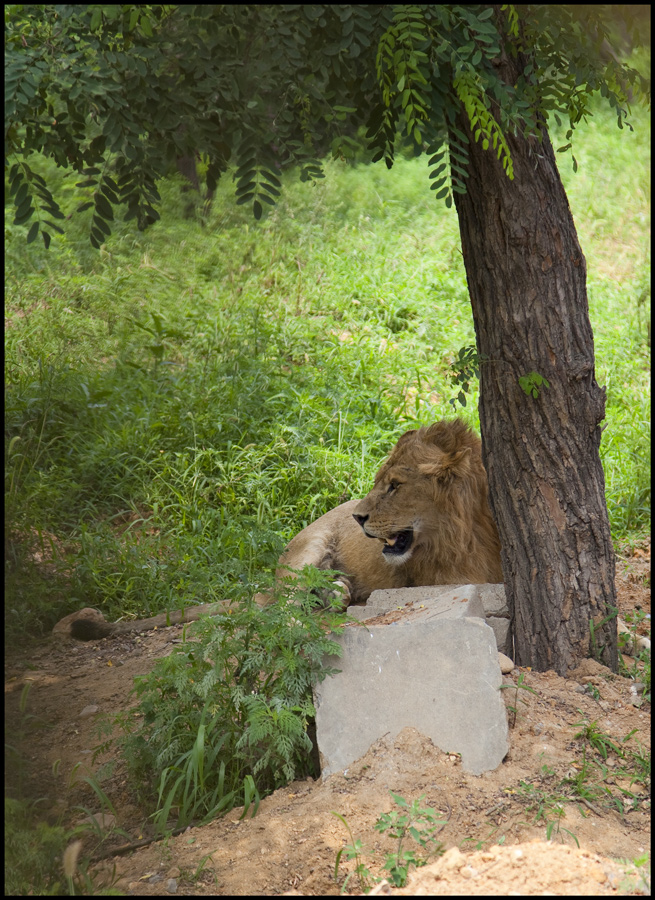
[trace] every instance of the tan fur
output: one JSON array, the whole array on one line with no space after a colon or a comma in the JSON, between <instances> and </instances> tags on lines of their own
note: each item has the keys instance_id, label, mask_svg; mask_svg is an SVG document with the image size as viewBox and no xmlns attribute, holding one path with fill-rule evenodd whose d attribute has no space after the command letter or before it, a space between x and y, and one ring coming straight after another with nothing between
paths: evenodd
<instances>
[{"instance_id":1,"label":"tan fur","mask_svg":"<svg viewBox=\"0 0 655 900\"><path fill-rule=\"evenodd\" d=\"M286 567L297 569L309 564L346 573L339 581L345 604L365 601L374 589L440 584L500 583L503 579L500 561L500 543L487 501L487 480L481 457L481 442L462 421L454 420L407 432L402 436L376 476L374 487L364 499L347 501L319 518L292 539L279 561L278 579L289 573ZM64 618L52 629L55 636L92 640L195 620L201 615L214 614L230 606L229 599L143 620L107 623L98 611L86 608ZM413 528L412 550L407 559L392 558L382 553L386 542L397 542L398 533ZM650 643L644 638L638 638L637 648L629 647L626 652L635 653ZM261 607L271 601L271 595L259 594L254 598ZM353 516L365 517L367 536ZM619 633L629 631L624 623L618 619ZM398 487L388 491L393 481Z\"/></svg>"},{"instance_id":2,"label":"tan fur","mask_svg":"<svg viewBox=\"0 0 655 900\"><path fill-rule=\"evenodd\" d=\"M499 539L488 505L486 473L482 464L480 440L461 420L454 420L407 432L402 436L377 474L374 487L363 500L347 502L325 514L292 539L279 563L297 569L307 564L340 570L347 576L344 580L347 602L362 602L374 589L438 584L502 582ZM412 533L411 549L405 554L383 553L384 547L398 541L398 534L409 529ZM353 515L366 518L362 529Z\"/></svg>"},{"instance_id":3,"label":"tan fur","mask_svg":"<svg viewBox=\"0 0 655 900\"><path fill-rule=\"evenodd\" d=\"M278 579L288 574L287 567L299 569L308 564L324 569L335 569L345 574L338 581L345 604L365 601L374 589L439 584L502 582L499 541L487 502L487 481L481 458L481 440L460 420L444 421L403 434L377 474L373 488L363 500L351 500L326 513L294 537L279 560ZM230 605L228 601L146 619L109 624L94 610L82 610L67 617L55 626L55 635L95 641L111 635L148 630L214 613ZM395 556L383 552L386 543L397 541L397 534L411 528L413 532L411 553ZM271 601L271 595L257 594L254 601L263 606ZM369 538L353 516L367 516L364 526ZM397 482L399 486L389 493L390 484Z\"/></svg>"}]
</instances>

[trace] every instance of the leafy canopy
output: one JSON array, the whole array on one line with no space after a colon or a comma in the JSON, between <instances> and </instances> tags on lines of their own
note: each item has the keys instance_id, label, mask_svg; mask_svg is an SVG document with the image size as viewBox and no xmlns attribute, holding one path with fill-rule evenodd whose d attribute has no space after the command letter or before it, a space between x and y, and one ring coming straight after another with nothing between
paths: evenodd
<instances>
[{"instance_id":1,"label":"leafy canopy","mask_svg":"<svg viewBox=\"0 0 655 900\"><path fill-rule=\"evenodd\" d=\"M10 198L15 208L14 224L30 224L28 243L42 235L46 248L65 217L47 182L30 165L32 154L41 153L75 174L79 212L93 208L90 241L97 248L110 234L116 207L127 206L126 216L143 229L157 219L158 183L181 156L204 158L209 190L232 164L238 204L249 204L257 220L281 193L280 170L295 165L303 180L322 178L321 160L328 152L347 159L365 149L365 158L392 166L395 152L404 145L429 155L429 178L436 197L451 205L453 191L466 191L467 137L455 125L463 110L475 139L498 157L509 179L513 176L508 134L537 136L550 115L569 122L567 150L574 126L589 114L590 97L598 91L615 110L620 128L629 114L629 100L646 98L649 86L636 70L617 61L610 36L618 28L634 48L644 43L649 28L630 17L647 7L541 5L530 6L382 5L20 5L6 7L5 129ZM498 70L503 53L525 53L523 73L516 84L505 84Z\"/></svg>"}]
</instances>

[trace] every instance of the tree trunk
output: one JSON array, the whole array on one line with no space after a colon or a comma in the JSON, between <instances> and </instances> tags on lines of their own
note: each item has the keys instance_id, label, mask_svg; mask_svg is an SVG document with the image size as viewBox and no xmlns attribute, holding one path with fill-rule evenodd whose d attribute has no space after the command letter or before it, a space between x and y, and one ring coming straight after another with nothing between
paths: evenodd
<instances>
[{"instance_id":1,"label":"tree trunk","mask_svg":"<svg viewBox=\"0 0 655 900\"><path fill-rule=\"evenodd\" d=\"M514 169L514 181L508 179L494 151L484 151L461 116L457 126L470 137L467 194L455 196L479 354L489 358L481 364L480 414L484 461L489 477L491 507L501 536L503 572L514 628L516 662L543 671L552 668L562 676L582 658L593 655L616 672L617 666L616 620L610 615L615 607L614 562L599 451L606 393L595 381L593 336L588 313L585 263L546 129L541 142L518 134L508 138ZM500 77L514 85L527 60L503 55L497 66ZM535 371L550 382L536 397L526 395L518 379Z\"/></svg>"}]
</instances>

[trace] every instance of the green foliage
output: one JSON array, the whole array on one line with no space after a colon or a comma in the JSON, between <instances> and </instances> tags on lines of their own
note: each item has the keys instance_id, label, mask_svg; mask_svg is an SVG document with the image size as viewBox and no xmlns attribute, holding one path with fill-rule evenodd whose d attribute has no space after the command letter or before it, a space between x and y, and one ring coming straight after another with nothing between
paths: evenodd
<instances>
[{"instance_id":1,"label":"green foliage","mask_svg":"<svg viewBox=\"0 0 655 900\"><path fill-rule=\"evenodd\" d=\"M33 808L21 801L5 797L5 891L7 896L24 894L29 886L33 893L57 895L63 893L63 873L61 867L61 859L69 836L62 826L51 826L42 821L36 821Z\"/></svg>"},{"instance_id":2,"label":"green foliage","mask_svg":"<svg viewBox=\"0 0 655 900\"><path fill-rule=\"evenodd\" d=\"M314 714L311 687L335 670L324 666L324 655L339 655L340 647L328 634L344 621L337 598L327 610L318 610L322 603L317 594L330 588L335 573L306 569L296 579L290 577L271 605L261 609L252 602L229 607L225 612L194 624L190 630L191 638L176 646L169 656L158 661L151 673L137 680L135 690L138 701L136 710L120 718L126 734L122 742L130 779L143 800L156 807L153 817L156 829L162 834L171 828L170 817L179 825L208 820L240 804L255 814L261 796L312 770L310 740L307 734L308 721Z\"/></svg>"},{"instance_id":3,"label":"green foliage","mask_svg":"<svg viewBox=\"0 0 655 900\"><path fill-rule=\"evenodd\" d=\"M518 378L519 385L527 397L538 398L542 389L546 389L550 387L549 382L543 376L538 373L533 371L524 376Z\"/></svg>"},{"instance_id":4,"label":"green foliage","mask_svg":"<svg viewBox=\"0 0 655 900\"><path fill-rule=\"evenodd\" d=\"M382 868L388 873L387 877L394 886L401 887L406 884L410 868L425 866L431 857L445 852L442 844L436 840L434 833L448 823L439 819L435 809L421 806L425 794L410 803L403 797L390 791L391 796L398 809L382 814L375 823L374 829L382 834L388 833L397 843L395 850L386 854ZM351 842L339 850L336 857L334 877L338 879L340 865L344 854L347 860L356 862L354 869L347 875L340 891L344 893L351 878L356 875L363 893L368 893L371 889L373 882L381 880L373 876L362 860L366 852L360 839L355 839L347 821L340 813L332 812L347 828ZM412 840L421 850L402 848L408 840Z\"/></svg>"},{"instance_id":5,"label":"green foliage","mask_svg":"<svg viewBox=\"0 0 655 900\"><path fill-rule=\"evenodd\" d=\"M5 892L7 896L33 895L69 896L116 895L120 893L112 887L115 881L115 866L108 885L105 874L101 885L98 875L91 870L90 853L86 852L81 856L82 842L79 838L81 834L92 835L93 827L86 823L71 829L44 821L39 816L38 804L12 798L5 797ZM82 810L88 815L90 811Z\"/></svg>"},{"instance_id":6,"label":"green foliage","mask_svg":"<svg viewBox=\"0 0 655 900\"><path fill-rule=\"evenodd\" d=\"M650 797L650 753L639 746L630 746L634 731L617 741L601 730L598 723L585 718L575 726L581 728L574 738L582 743L582 756L573 760L567 768L567 773L563 778L557 775L553 768L544 765L538 775L531 782L521 781L516 792L517 799L530 812L534 813L534 824L542 823L546 828L546 839L551 840L556 836L563 840L566 833L579 846L576 835L564 826L567 805L573 802L584 816L590 811L600 817L606 809L618 811L621 816L634 809ZM607 759L612 756L611 765Z\"/></svg>"},{"instance_id":7,"label":"green foliage","mask_svg":"<svg viewBox=\"0 0 655 900\"><path fill-rule=\"evenodd\" d=\"M616 114L620 128L627 121L630 100L646 97L647 83L635 69L620 62L612 50L615 21L629 29L632 48L644 45L644 32L631 7L505 6L498 15L486 5L370 6L186 5L174 6L10 6L7 17L5 133L14 226L32 222L26 237L32 243L41 231L46 250L64 212L51 182L33 172L29 160L40 153L78 174L76 213L93 208L89 229L91 245L98 249L112 234L115 207L127 206L125 217L144 229L159 218L158 183L179 159L203 157L208 190L213 191L232 157L236 160L236 203L249 205L256 220L280 197L282 169L297 165L303 179L318 180L323 174L320 160L330 147L335 158L354 158L362 149L361 128L367 128L365 156L393 165L396 141L428 154L436 197L452 204L452 191L466 191L467 139L456 124L463 113L477 142L496 154L509 178L513 176L509 137L516 134L541 140L542 126L552 116L558 124L568 121L565 149L570 148L573 129L590 114L591 97L597 92ZM508 53L524 52L528 61L516 85L504 83L497 64L502 49Z\"/></svg>"},{"instance_id":8,"label":"green foliage","mask_svg":"<svg viewBox=\"0 0 655 900\"><path fill-rule=\"evenodd\" d=\"M511 684L502 684L499 690L515 690L513 704L507 704L507 708L511 716L509 724L513 729L517 720L519 708L518 706L519 702L527 702L520 694L520 692L526 692L535 695L537 693L525 680L525 673L520 672L515 685Z\"/></svg>"},{"instance_id":9,"label":"green foliage","mask_svg":"<svg viewBox=\"0 0 655 900\"><path fill-rule=\"evenodd\" d=\"M606 761L609 752L613 753L618 757L623 757L623 751L607 734L601 731L597 722L582 721L576 724L576 728L582 726L581 730L575 736L575 740L582 740L600 755Z\"/></svg>"},{"instance_id":10,"label":"green foliage","mask_svg":"<svg viewBox=\"0 0 655 900\"><path fill-rule=\"evenodd\" d=\"M478 354L476 346L468 346L459 349L457 356L451 367L452 373L451 380L454 386L460 388L456 399L452 398L448 401L454 409L457 401L462 407L466 407L466 394L470 392L470 382L474 379L480 379L480 364L488 360L486 356Z\"/></svg>"},{"instance_id":11,"label":"green foliage","mask_svg":"<svg viewBox=\"0 0 655 900\"><path fill-rule=\"evenodd\" d=\"M620 652L619 661L620 673L644 685L643 697L646 702L651 702L651 651L649 647L638 651L638 640L640 636L640 626L646 621L649 627L646 636L649 641L651 636L650 627L650 615L645 613L640 609L625 614L624 620L629 632L618 635L618 647ZM622 653L631 653L633 663L628 667L625 663Z\"/></svg>"},{"instance_id":12,"label":"green foliage","mask_svg":"<svg viewBox=\"0 0 655 900\"><path fill-rule=\"evenodd\" d=\"M589 621L590 645L590 651L592 658L600 662L602 650L602 645L596 639L596 632L601 630L606 623L617 617L618 613L618 608L614 607L609 607L609 611L607 615L601 618L599 622L595 622L591 618Z\"/></svg>"},{"instance_id":13,"label":"green foliage","mask_svg":"<svg viewBox=\"0 0 655 900\"><path fill-rule=\"evenodd\" d=\"M650 751L632 743L634 730L617 741L601 730L597 722L585 718L575 726L581 728L574 738L582 743L582 760L573 764L568 775L561 781L561 788L565 790L567 799L582 800L588 807L590 803L603 807L617 810L622 816L631 809L635 809L650 797L651 759Z\"/></svg>"},{"instance_id":14,"label":"green foliage","mask_svg":"<svg viewBox=\"0 0 655 900\"><path fill-rule=\"evenodd\" d=\"M651 894L651 875L650 852L648 851L633 859L624 859L618 858L618 862L626 869L626 878L622 880L618 887L618 891L627 894L630 892L648 896Z\"/></svg>"},{"instance_id":15,"label":"green foliage","mask_svg":"<svg viewBox=\"0 0 655 900\"><path fill-rule=\"evenodd\" d=\"M337 853L335 861L334 878L337 882L341 861L344 855L347 861L355 861L354 871L349 872L344 880L340 893L345 894L349 882L353 876L357 877L361 892L365 894L369 893L375 880L370 871L363 861L363 857L366 852L361 839L355 839L349 824L341 814L333 811L334 815L341 821L347 830L350 837L350 843L341 848Z\"/></svg>"},{"instance_id":16,"label":"green foliage","mask_svg":"<svg viewBox=\"0 0 655 900\"><path fill-rule=\"evenodd\" d=\"M392 798L401 811L394 810L381 816L373 827L382 834L388 832L390 836L398 841L396 849L393 853L387 854L384 865L394 886L400 887L405 886L411 865L417 867L426 865L431 855L443 854L443 845L437 842L433 832L447 823L439 819L435 809L420 806L425 794L410 803L402 797L390 791ZM407 838L413 839L423 852L420 856L414 849L403 849L403 845Z\"/></svg>"},{"instance_id":17,"label":"green foliage","mask_svg":"<svg viewBox=\"0 0 655 900\"><path fill-rule=\"evenodd\" d=\"M470 70L463 70L456 73L454 80L454 88L466 112L476 143L482 136L482 146L485 151L489 149L490 143L498 157L508 178L513 181L513 166L508 145L500 127L487 107L490 102L480 83L480 79Z\"/></svg>"},{"instance_id":18,"label":"green foliage","mask_svg":"<svg viewBox=\"0 0 655 900\"><path fill-rule=\"evenodd\" d=\"M565 802L566 798L559 793L546 790L541 786L521 780L518 793L519 797L525 805L526 810L534 813L534 825L542 823L546 826L546 840L550 842L555 834L563 841L563 832L569 835L578 847L580 846L577 836L570 830L562 826L562 821L565 817ZM549 773L542 773L541 781L552 779Z\"/></svg>"}]
</instances>

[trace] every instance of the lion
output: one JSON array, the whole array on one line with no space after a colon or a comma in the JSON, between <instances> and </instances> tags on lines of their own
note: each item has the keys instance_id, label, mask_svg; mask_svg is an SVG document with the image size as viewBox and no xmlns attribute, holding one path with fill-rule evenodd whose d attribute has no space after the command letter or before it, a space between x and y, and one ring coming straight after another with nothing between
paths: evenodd
<instances>
[{"instance_id":1,"label":"lion","mask_svg":"<svg viewBox=\"0 0 655 900\"><path fill-rule=\"evenodd\" d=\"M481 440L458 418L404 433L376 475L372 490L361 500L350 500L326 513L295 536L281 555L276 574L277 581L307 565L340 571L336 586L345 606L366 601L373 590L426 585L502 582L499 538L487 501L487 476L481 460ZM99 612L87 608L64 618L55 626L54 633L82 640L96 640L113 635L148 630L218 612L230 603L226 601L142 620L107 623ZM270 602L273 595L257 594L254 601L263 606Z\"/></svg>"},{"instance_id":2,"label":"lion","mask_svg":"<svg viewBox=\"0 0 655 900\"><path fill-rule=\"evenodd\" d=\"M402 435L375 477L373 489L361 500L350 500L331 510L305 528L291 540L279 560L276 577L279 581L307 565L341 572L335 585L344 606L365 602L374 590L427 585L503 582L499 537L488 503L487 475L482 463L480 439L458 418L409 431ZM113 635L150 630L221 612L231 604L228 599L142 620L107 623L97 610L86 608L63 618L52 630L55 635L95 641ZM634 654L650 645L648 639L639 636L631 645L631 636L623 652ZM258 594L254 599L261 607L271 602L273 594ZM630 631L625 624L618 619L619 634Z\"/></svg>"},{"instance_id":3,"label":"lion","mask_svg":"<svg viewBox=\"0 0 655 900\"><path fill-rule=\"evenodd\" d=\"M310 564L322 569L333 569L343 573L338 579L345 605L364 602L374 590L438 584L499 583L503 581L498 533L489 508L487 477L482 462L480 440L463 421L456 419L409 431L402 436L376 475L373 488L363 500L351 500L326 513L293 538L282 555L277 575L281 577L287 568L296 570Z\"/></svg>"}]
</instances>

